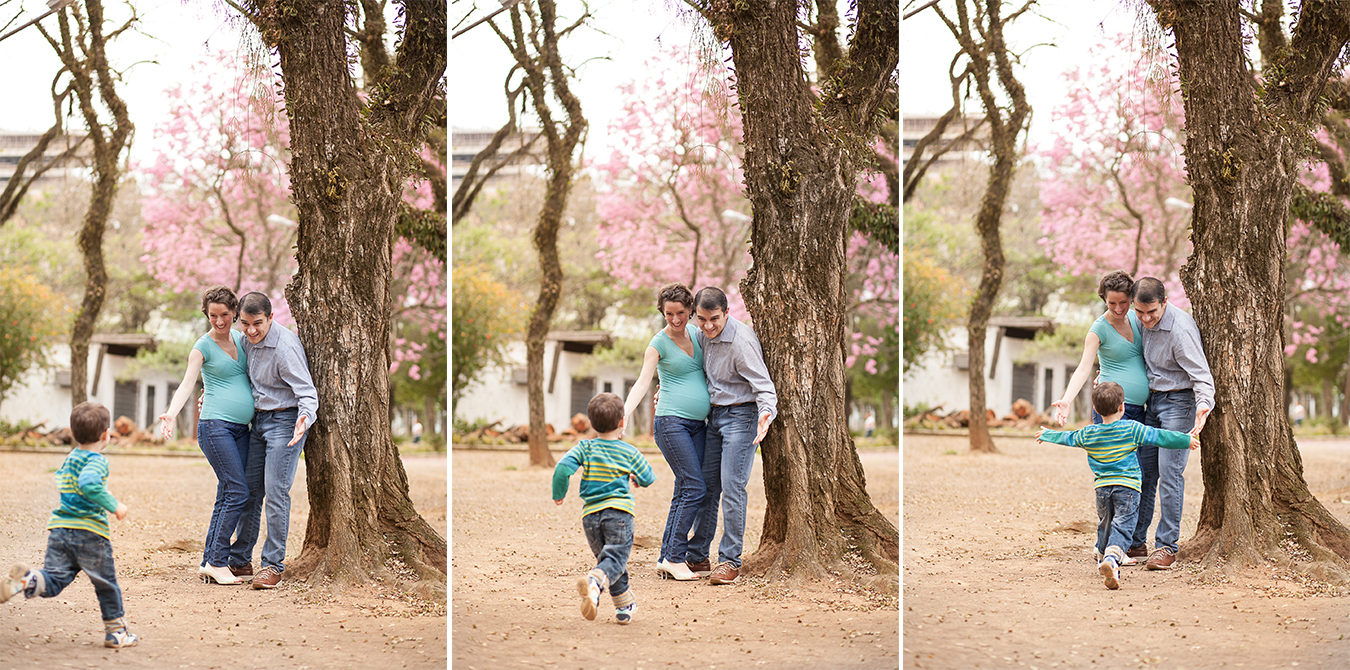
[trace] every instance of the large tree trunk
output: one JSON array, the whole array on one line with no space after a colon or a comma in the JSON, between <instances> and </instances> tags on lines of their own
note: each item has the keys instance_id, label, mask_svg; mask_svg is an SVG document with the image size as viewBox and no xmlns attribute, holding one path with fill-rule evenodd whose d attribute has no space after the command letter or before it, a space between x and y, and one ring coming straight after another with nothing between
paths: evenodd
<instances>
[{"instance_id":1,"label":"large tree trunk","mask_svg":"<svg viewBox=\"0 0 1350 670\"><path fill-rule=\"evenodd\" d=\"M1288 560L1280 544L1290 536L1317 559L1317 572L1345 574L1343 557L1350 557L1350 534L1309 492L1285 409L1282 323L1285 280L1285 225L1294 191L1301 142L1296 130L1316 118L1318 98L1350 33L1350 3L1341 2L1302 12L1286 59L1267 65L1267 73L1279 72L1280 81L1258 99L1244 60L1244 36L1236 3L1152 2L1161 20L1175 34L1187 120L1186 165L1194 191L1193 254L1181 273L1216 381L1216 406L1203 431L1201 453L1205 493L1195 537L1183 545L1183 555L1200 558L1208 565L1258 565L1269 559Z\"/></svg>"},{"instance_id":2,"label":"large tree trunk","mask_svg":"<svg viewBox=\"0 0 1350 670\"><path fill-rule=\"evenodd\" d=\"M741 284L778 396L778 416L762 446L767 511L760 546L743 561L749 574L819 580L832 572L853 573L843 557L856 553L876 567L881 585L893 589L898 582L898 531L875 507L866 491L864 474L848 431L845 410L845 249L859 166L854 156L856 138L871 136L870 123L897 63L898 5L883 0L859 3L859 23L850 51L857 66L839 74L837 99L827 90L825 110L819 113L800 56L796 4L770 1L751 2L740 12L724 4L700 8L731 46L744 131L746 185L754 214L750 241L754 264Z\"/></svg>"},{"instance_id":3,"label":"large tree trunk","mask_svg":"<svg viewBox=\"0 0 1350 670\"><path fill-rule=\"evenodd\" d=\"M319 414L305 447L307 482L311 509L300 557L287 569L302 577L332 577L339 583L363 582L387 574L387 561L397 557L444 593L446 540L416 512L410 500L406 476L389 428L389 297L394 230L411 164L406 158L421 141L419 129L445 67L445 4L414 2L407 3L409 31L403 38L397 64L401 74L376 93L367 112L349 74L346 28L349 6L316 0L281 5L271 0L257 3L256 21L265 39L279 52L293 152L290 175L299 217L297 245L298 273L286 291L319 395Z\"/></svg>"}]
</instances>

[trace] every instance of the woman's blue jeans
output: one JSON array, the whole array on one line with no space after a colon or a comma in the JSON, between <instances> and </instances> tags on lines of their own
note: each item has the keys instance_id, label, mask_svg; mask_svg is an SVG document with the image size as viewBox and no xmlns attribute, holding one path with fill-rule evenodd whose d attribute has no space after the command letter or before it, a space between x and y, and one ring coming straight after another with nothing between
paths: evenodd
<instances>
[{"instance_id":1,"label":"woman's blue jeans","mask_svg":"<svg viewBox=\"0 0 1350 670\"><path fill-rule=\"evenodd\" d=\"M702 473L702 466L706 437L706 422L674 416L658 416L654 418L655 440L675 479L672 499L663 535L660 559L676 563L685 563L690 531L695 521L706 491Z\"/></svg>"},{"instance_id":2,"label":"woman's blue jeans","mask_svg":"<svg viewBox=\"0 0 1350 670\"><path fill-rule=\"evenodd\" d=\"M199 445L216 474L218 483L214 506L205 542L203 561L217 567L227 566L232 536L249 497L244 472L244 466L248 459L250 431L248 425L213 419L203 419L198 423L198 439Z\"/></svg>"}]
</instances>

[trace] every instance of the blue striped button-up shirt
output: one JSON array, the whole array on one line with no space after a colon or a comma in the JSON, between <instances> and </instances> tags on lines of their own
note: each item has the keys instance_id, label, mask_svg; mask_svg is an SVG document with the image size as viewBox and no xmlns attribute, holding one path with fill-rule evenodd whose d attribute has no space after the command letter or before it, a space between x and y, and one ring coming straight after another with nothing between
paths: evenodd
<instances>
[{"instance_id":1,"label":"blue striped button-up shirt","mask_svg":"<svg viewBox=\"0 0 1350 670\"><path fill-rule=\"evenodd\" d=\"M698 339L704 355L704 370L708 383L711 405L731 405L755 401L759 415L769 414L771 421L776 418L776 389L764 362L761 345L753 329L727 314L726 324L717 337L710 340L700 328Z\"/></svg>"},{"instance_id":2,"label":"blue striped button-up shirt","mask_svg":"<svg viewBox=\"0 0 1350 670\"><path fill-rule=\"evenodd\" d=\"M259 410L271 410L298 407L298 415L306 419L306 430L314 425L318 406L317 394L308 366L306 354L297 335L286 328L273 322L266 336L256 345L245 340L244 346L248 359L248 371L253 393L255 406Z\"/></svg>"},{"instance_id":3,"label":"blue striped button-up shirt","mask_svg":"<svg viewBox=\"0 0 1350 670\"><path fill-rule=\"evenodd\" d=\"M1150 390L1163 392L1193 389L1197 412L1214 408L1214 382L1201 341L1198 328L1192 316L1174 305L1165 306L1163 315L1155 327L1143 329L1143 349Z\"/></svg>"}]
</instances>

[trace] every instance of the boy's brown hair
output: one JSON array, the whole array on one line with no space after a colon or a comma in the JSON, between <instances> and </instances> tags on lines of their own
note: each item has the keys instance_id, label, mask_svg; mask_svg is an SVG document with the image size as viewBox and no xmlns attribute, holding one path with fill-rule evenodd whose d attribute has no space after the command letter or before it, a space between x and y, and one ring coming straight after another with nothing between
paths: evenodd
<instances>
[{"instance_id":1,"label":"boy's brown hair","mask_svg":"<svg viewBox=\"0 0 1350 670\"><path fill-rule=\"evenodd\" d=\"M1091 395L1093 406L1097 413L1103 417L1113 414L1120 410L1124 399L1124 389L1116 382L1103 382L1094 388Z\"/></svg>"},{"instance_id":2,"label":"boy's brown hair","mask_svg":"<svg viewBox=\"0 0 1350 670\"><path fill-rule=\"evenodd\" d=\"M599 433L608 433L617 429L623 417L624 401L613 393L600 393L590 400L587 407L587 414L594 429Z\"/></svg>"},{"instance_id":3,"label":"boy's brown hair","mask_svg":"<svg viewBox=\"0 0 1350 670\"><path fill-rule=\"evenodd\" d=\"M111 420L109 410L101 404L92 402L84 402L72 409L70 420L72 438L77 444L84 445L97 443L105 431L109 430Z\"/></svg>"}]
</instances>

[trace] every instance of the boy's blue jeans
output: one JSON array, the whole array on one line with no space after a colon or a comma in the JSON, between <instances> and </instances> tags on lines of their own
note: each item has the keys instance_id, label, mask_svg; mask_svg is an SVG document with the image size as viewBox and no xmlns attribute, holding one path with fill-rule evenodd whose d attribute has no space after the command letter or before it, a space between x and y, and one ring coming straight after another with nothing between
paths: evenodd
<instances>
[{"instance_id":1,"label":"boy's blue jeans","mask_svg":"<svg viewBox=\"0 0 1350 670\"><path fill-rule=\"evenodd\" d=\"M597 560L596 568L604 572L609 581L609 592L611 596L620 596L628 590L628 574L626 566L632 547L634 532L634 516L627 512L612 508L605 508L582 517L582 523L586 538L591 549Z\"/></svg>"},{"instance_id":2,"label":"boy's blue jeans","mask_svg":"<svg viewBox=\"0 0 1350 670\"><path fill-rule=\"evenodd\" d=\"M90 531L79 529L55 528L50 531L42 572L45 585L44 590L36 595L46 598L57 597L71 582L82 569L94 587L104 622L124 617L122 594L117 582L110 540Z\"/></svg>"},{"instance_id":3,"label":"boy's blue jeans","mask_svg":"<svg viewBox=\"0 0 1350 670\"><path fill-rule=\"evenodd\" d=\"M1135 528L1140 498L1139 491L1123 486L1114 485L1095 488L1096 504L1099 521L1096 546L1098 552L1104 554L1108 547L1117 546L1123 551L1128 549L1130 540Z\"/></svg>"},{"instance_id":4,"label":"boy's blue jeans","mask_svg":"<svg viewBox=\"0 0 1350 670\"><path fill-rule=\"evenodd\" d=\"M265 497L267 537L261 553L261 566L284 570L291 501L290 493L302 451L307 441L308 430L294 446L286 446L293 436L299 413L297 408L254 412L245 475L248 491L248 500L239 519L237 536L230 549L229 564L235 566L249 565L258 538Z\"/></svg>"}]
</instances>

